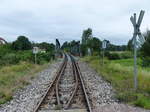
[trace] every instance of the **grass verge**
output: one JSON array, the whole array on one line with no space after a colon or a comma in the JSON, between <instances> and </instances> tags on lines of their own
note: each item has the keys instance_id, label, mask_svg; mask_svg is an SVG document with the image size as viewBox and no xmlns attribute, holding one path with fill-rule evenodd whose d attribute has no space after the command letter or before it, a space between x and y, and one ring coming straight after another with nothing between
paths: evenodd
<instances>
[{"instance_id":1,"label":"grass verge","mask_svg":"<svg viewBox=\"0 0 150 112\"><path fill-rule=\"evenodd\" d=\"M12 99L12 96L15 91L19 88L23 88L24 86L29 84L30 83L29 80L34 78L36 74L36 73L40 71L48 66L48 64L41 65L37 65L26 62L22 62L16 65L7 66L0 68L0 104L2 104Z\"/></svg>"},{"instance_id":2,"label":"grass verge","mask_svg":"<svg viewBox=\"0 0 150 112\"><path fill-rule=\"evenodd\" d=\"M150 109L150 68L143 68L139 65L141 65L141 60L138 60L138 89L135 93L133 86L133 59L123 59L110 61L110 60L105 59L105 63L102 67L101 60L99 59L100 58L95 56L91 57L85 57L80 60L87 62L93 68L106 80L110 82L115 89L117 93L116 92L116 97L117 97L119 101L121 101L138 106L142 107L146 109Z\"/></svg>"}]
</instances>

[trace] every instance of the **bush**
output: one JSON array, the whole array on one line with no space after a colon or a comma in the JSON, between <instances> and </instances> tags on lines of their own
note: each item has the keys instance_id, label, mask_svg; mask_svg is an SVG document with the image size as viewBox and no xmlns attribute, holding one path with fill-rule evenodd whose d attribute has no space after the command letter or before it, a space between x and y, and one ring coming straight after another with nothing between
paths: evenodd
<instances>
[{"instance_id":1,"label":"bush","mask_svg":"<svg viewBox=\"0 0 150 112\"><path fill-rule=\"evenodd\" d=\"M38 53L37 56L37 63L39 64L43 64L50 61L52 58L53 57L51 53L49 52L45 53ZM33 60L34 60L34 59L33 58Z\"/></svg>"},{"instance_id":2,"label":"bush","mask_svg":"<svg viewBox=\"0 0 150 112\"><path fill-rule=\"evenodd\" d=\"M143 107L146 109L150 109L150 100L148 99L149 98L141 94L136 95L138 96L136 101L134 103L136 106Z\"/></svg>"},{"instance_id":3,"label":"bush","mask_svg":"<svg viewBox=\"0 0 150 112\"><path fill-rule=\"evenodd\" d=\"M10 53L5 55L1 58L0 65L16 64L19 62L19 57L15 55L17 54L12 53Z\"/></svg>"},{"instance_id":4,"label":"bush","mask_svg":"<svg viewBox=\"0 0 150 112\"><path fill-rule=\"evenodd\" d=\"M9 53L12 53L11 46L11 44L8 44L4 45L0 45L0 60L5 54Z\"/></svg>"},{"instance_id":5,"label":"bush","mask_svg":"<svg viewBox=\"0 0 150 112\"><path fill-rule=\"evenodd\" d=\"M124 52L121 52L120 55L121 59L126 59L134 57L133 56L132 52L126 52L128 51Z\"/></svg>"},{"instance_id":6,"label":"bush","mask_svg":"<svg viewBox=\"0 0 150 112\"><path fill-rule=\"evenodd\" d=\"M33 55L32 51L28 50L29 51L20 51L15 54L19 57L20 62L21 61L25 61L32 62L33 60Z\"/></svg>"},{"instance_id":7,"label":"bush","mask_svg":"<svg viewBox=\"0 0 150 112\"><path fill-rule=\"evenodd\" d=\"M143 57L142 60L142 66L145 67L150 67L150 57Z\"/></svg>"},{"instance_id":8,"label":"bush","mask_svg":"<svg viewBox=\"0 0 150 112\"><path fill-rule=\"evenodd\" d=\"M11 44L7 44L5 45L1 45L0 48L0 66L4 66L8 65L17 64L22 61L33 63L34 63L34 53L33 55L32 50L18 50L20 51L12 50L11 48ZM52 51L48 51L50 52L42 53L38 53L37 56L37 63L39 64L43 64L50 61L52 59L54 59L54 52Z\"/></svg>"},{"instance_id":9,"label":"bush","mask_svg":"<svg viewBox=\"0 0 150 112\"><path fill-rule=\"evenodd\" d=\"M123 59L127 59L132 57L132 53L130 52L108 52L108 50L105 54L106 57L111 60Z\"/></svg>"},{"instance_id":10,"label":"bush","mask_svg":"<svg viewBox=\"0 0 150 112\"><path fill-rule=\"evenodd\" d=\"M20 51L16 53L9 53L5 54L2 58L1 56L0 63L1 66L8 65L17 64L22 61L26 61L32 63L34 63L35 59L34 58L34 54L30 51ZM52 57L53 57L51 53L38 53L37 56L37 64L43 64L50 61Z\"/></svg>"},{"instance_id":11,"label":"bush","mask_svg":"<svg viewBox=\"0 0 150 112\"><path fill-rule=\"evenodd\" d=\"M110 53L109 57L107 58L111 60L121 59L120 55L117 53Z\"/></svg>"}]
</instances>

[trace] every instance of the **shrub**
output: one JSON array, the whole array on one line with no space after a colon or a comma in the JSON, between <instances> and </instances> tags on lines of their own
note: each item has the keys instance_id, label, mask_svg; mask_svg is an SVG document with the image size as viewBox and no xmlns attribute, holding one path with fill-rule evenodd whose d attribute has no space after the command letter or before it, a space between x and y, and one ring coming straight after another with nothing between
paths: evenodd
<instances>
[{"instance_id":1,"label":"shrub","mask_svg":"<svg viewBox=\"0 0 150 112\"><path fill-rule=\"evenodd\" d=\"M124 92L126 91L122 92L121 92L116 95L116 97L120 102L124 101L125 102L130 102L137 99L137 97L136 93L132 92L134 91L130 91Z\"/></svg>"},{"instance_id":2,"label":"shrub","mask_svg":"<svg viewBox=\"0 0 150 112\"><path fill-rule=\"evenodd\" d=\"M49 52L45 53L38 53L37 56L37 63L40 64L44 64L45 62L49 62L51 60L52 56L53 55ZM34 60L34 59L33 58L33 60Z\"/></svg>"},{"instance_id":3,"label":"shrub","mask_svg":"<svg viewBox=\"0 0 150 112\"><path fill-rule=\"evenodd\" d=\"M19 51L13 50L11 48L11 44L7 44L5 45L1 45L0 48L0 67L8 65L17 64L22 61L25 62L23 61L27 62L34 63L34 53L33 55L32 50L17 50ZM42 53L38 53L37 56L37 63L39 64L43 64L50 61L52 59L54 59L54 52L52 51L48 51L50 52Z\"/></svg>"},{"instance_id":4,"label":"shrub","mask_svg":"<svg viewBox=\"0 0 150 112\"><path fill-rule=\"evenodd\" d=\"M108 50L105 54L106 57L111 60L123 59L127 59L132 57L132 53L130 52L108 52Z\"/></svg>"},{"instance_id":5,"label":"shrub","mask_svg":"<svg viewBox=\"0 0 150 112\"><path fill-rule=\"evenodd\" d=\"M15 54L19 57L20 61L27 61L31 62L33 59L33 55L32 51L28 50L29 51L20 51Z\"/></svg>"},{"instance_id":6,"label":"shrub","mask_svg":"<svg viewBox=\"0 0 150 112\"><path fill-rule=\"evenodd\" d=\"M112 60L121 59L119 54L117 53L108 53L107 55L108 59Z\"/></svg>"},{"instance_id":7,"label":"shrub","mask_svg":"<svg viewBox=\"0 0 150 112\"><path fill-rule=\"evenodd\" d=\"M134 57L133 56L132 52L126 52L128 51L124 52L121 52L120 55L121 59L126 59Z\"/></svg>"},{"instance_id":8,"label":"shrub","mask_svg":"<svg viewBox=\"0 0 150 112\"><path fill-rule=\"evenodd\" d=\"M142 66L145 67L150 67L150 57L143 57L142 60Z\"/></svg>"},{"instance_id":9,"label":"shrub","mask_svg":"<svg viewBox=\"0 0 150 112\"><path fill-rule=\"evenodd\" d=\"M15 55L17 54L12 53L10 53L5 55L1 58L0 65L14 64L17 64L19 61L19 57Z\"/></svg>"},{"instance_id":10,"label":"shrub","mask_svg":"<svg viewBox=\"0 0 150 112\"><path fill-rule=\"evenodd\" d=\"M150 100L148 99L149 98L141 94L136 95L138 96L136 101L133 103L137 106L144 107L146 109L150 109Z\"/></svg>"},{"instance_id":11,"label":"shrub","mask_svg":"<svg viewBox=\"0 0 150 112\"><path fill-rule=\"evenodd\" d=\"M5 54L9 53L12 53L11 46L11 44L8 44L4 45L0 45L0 60Z\"/></svg>"},{"instance_id":12,"label":"shrub","mask_svg":"<svg viewBox=\"0 0 150 112\"><path fill-rule=\"evenodd\" d=\"M111 53L110 57L108 58L112 60L121 59L121 56L117 53Z\"/></svg>"}]
</instances>

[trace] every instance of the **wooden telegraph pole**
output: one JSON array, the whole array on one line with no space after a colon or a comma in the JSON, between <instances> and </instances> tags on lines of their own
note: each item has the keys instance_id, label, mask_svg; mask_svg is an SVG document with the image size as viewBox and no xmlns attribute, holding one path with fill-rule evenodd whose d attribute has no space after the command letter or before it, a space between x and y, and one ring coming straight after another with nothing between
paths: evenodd
<instances>
[{"instance_id":1,"label":"wooden telegraph pole","mask_svg":"<svg viewBox=\"0 0 150 112\"><path fill-rule=\"evenodd\" d=\"M137 77L138 72L137 69L137 48L141 46L145 41L144 37L142 35L140 30L141 22L142 22L145 11L141 10L138 20L137 22L136 19L136 13L134 13L134 15L130 17L131 22L133 25L134 29L133 38L134 52L134 88L136 91L138 86ZM136 37L137 37L138 35L139 39L138 41Z\"/></svg>"}]
</instances>

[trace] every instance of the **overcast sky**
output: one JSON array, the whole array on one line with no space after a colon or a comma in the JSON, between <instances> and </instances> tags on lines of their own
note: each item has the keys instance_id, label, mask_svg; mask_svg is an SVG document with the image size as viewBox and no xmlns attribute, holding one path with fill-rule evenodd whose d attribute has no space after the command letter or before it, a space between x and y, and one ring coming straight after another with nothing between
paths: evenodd
<instances>
[{"instance_id":1,"label":"overcast sky","mask_svg":"<svg viewBox=\"0 0 150 112\"><path fill-rule=\"evenodd\" d=\"M10 42L16 40L17 36L24 35L28 37L31 41L38 42L54 42L57 37L61 42L74 40L80 40L83 30L89 27L93 29L93 35L101 39L106 39L110 40L113 44L126 44L128 40L132 37L133 30L132 25L129 19L132 14L135 13L139 14L140 10L142 9L146 11L142 24L141 29L142 33L143 32L150 27L150 0L0 0L0 36Z\"/></svg>"}]
</instances>

